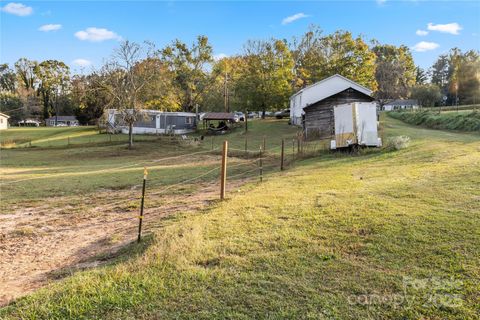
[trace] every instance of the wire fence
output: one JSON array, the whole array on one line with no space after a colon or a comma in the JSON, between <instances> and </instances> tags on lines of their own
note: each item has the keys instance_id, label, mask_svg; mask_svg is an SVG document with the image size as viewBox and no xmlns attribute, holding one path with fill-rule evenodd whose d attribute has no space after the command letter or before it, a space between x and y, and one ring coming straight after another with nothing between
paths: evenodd
<instances>
[{"instance_id":1,"label":"wire fence","mask_svg":"<svg viewBox=\"0 0 480 320\"><path fill-rule=\"evenodd\" d=\"M154 209L158 202L158 198L180 190L180 195L185 193L180 188L191 185L196 192L202 192L202 188L209 186L211 191L218 186L220 192L220 178L222 170L220 154L221 149L213 145L209 148L209 141L203 141L203 145L199 145L200 150L192 152L183 152L170 156L142 161L137 161L117 166L75 173L77 175L119 174L118 172L127 169L133 169L132 173L136 174L145 167L151 167L154 172L159 169L159 165L166 168L183 163L191 163L195 168L193 177L187 170L170 180L162 180L162 176L157 174L148 178L146 185L146 209ZM307 142L297 137L282 138L276 143L269 142L269 148L263 151L261 145L256 148L232 148L225 150L228 161L226 168L226 176L227 184L236 181L264 181L269 174L287 169L295 164L299 160L316 155L320 152L325 150L325 143ZM119 193L119 197L126 197L122 199L114 197L101 204L95 203L95 210L114 212L116 210L124 212L137 211L144 195L136 194L141 182L139 178L138 183L134 183L130 189L134 192L124 193ZM72 174L71 172L60 172L10 181L1 182L0 186L9 185L40 179L53 179L65 177ZM138 214L127 217L123 215L117 218L121 220L139 218ZM195 164L201 155L204 163ZM257 141L262 139L256 136Z\"/></svg>"}]
</instances>

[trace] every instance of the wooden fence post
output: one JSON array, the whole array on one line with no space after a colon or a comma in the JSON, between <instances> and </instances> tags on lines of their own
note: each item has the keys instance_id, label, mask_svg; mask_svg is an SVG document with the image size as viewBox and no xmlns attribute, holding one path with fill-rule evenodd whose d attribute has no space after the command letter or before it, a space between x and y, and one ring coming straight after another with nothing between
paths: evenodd
<instances>
[{"instance_id":1,"label":"wooden fence post","mask_svg":"<svg viewBox=\"0 0 480 320\"><path fill-rule=\"evenodd\" d=\"M141 237L142 223L144 216L144 203L145 195L146 183L148 172L146 167L144 168L143 185L142 190L141 205L139 218L138 237L137 242L139 242L141 241Z\"/></svg>"},{"instance_id":2,"label":"wooden fence post","mask_svg":"<svg viewBox=\"0 0 480 320\"><path fill-rule=\"evenodd\" d=\"M282 139L281 148L281 165L280 167L283 172L284 168L284 139Z\"/></svg>"},{"instance_id":3,"label":"wooden fence post","mask_svg":"<svg viewBox=\"0 0 480 320\"><path fill-rule=\"evenodd\" d=\"M262 148L260 145L259 152L259 168L260 182L263 182L263 167L262 152Z\"/></svg>"},{"instance_id":4,"label":"wooden fence post","mask_svg":"<svg viewBox=\"0 0 480 320\"><path fill-rule=\"evenodd\" d=\"M226 178L227 172L227 162L228 146L228 142L226 139L223 143L222 160L221 175L221 179L220 183L221 183L220 194L220 198L222 201L225 197Z\"/></svg>"},{"instance_id":5,"label":"wooden fence post","mask_svg":"<svg viewBox=\"0 0 480 320\"><path fill-rule=\"evenodd\" d=\"M264 134L263 139L263 150L265 153L266 149L266 137Z\"/></svg>"},{"instance_id":6,"label":"wooden fence post","mask_svg":"<svg viewBox=\"0 0 480 320\"><path fill-rule=\"evenodd\" d=\"M292 139L292 158L295 159L295 139Z\"/></svg>"}]
</instances>

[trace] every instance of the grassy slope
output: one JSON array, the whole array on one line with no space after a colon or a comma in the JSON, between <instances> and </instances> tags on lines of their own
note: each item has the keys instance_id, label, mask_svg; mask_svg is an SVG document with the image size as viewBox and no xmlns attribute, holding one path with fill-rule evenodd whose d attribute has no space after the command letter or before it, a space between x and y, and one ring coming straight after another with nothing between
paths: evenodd
<instances>
[{"instance_id":1,"label":"grassy slope","mask_svg":"<svg viewBox=\"0 0 480 320\"><path fill-rule=\"evenodd\" d=\"M434 111L422 111L414 112L409 111L405 112L391 112L390 116L408 123L416 125L421 125L429 128L466 131L480 132L480 113L476 111L445 112L440 114Z\"/></svg>"},{"instance_id":2,"label":"grassy slope","mask_svg":"<svg viewBox=\"0 0 480 320\"><path fill-rule=\"evenodd\" d=\"M414 142L409 149L390 153L375 153L354 157L335 155L302 161L294 170L272 175L261 185L252 184L236 194L230 199L194 216L166 220L151 242L130 248L133 253L114 265L76 274L0 311L0 318L100 318L104 319L129 318L286 318L446 318L471 319L479 317L480 195L480 148L478 135L459 134L409 127L391 118L385 126L387 135L409 135ZM430 282L425 286L404 287L404 276L416 279L454 279L460 281L460 285L441 290ZM376 294L390 297L394 294L408 298L397 305L389 302L366 305L355 303L355 295ZM428 304L428 296L445 293L460 294L461 304L452 308Z\"/></svg>"}]
</instances>

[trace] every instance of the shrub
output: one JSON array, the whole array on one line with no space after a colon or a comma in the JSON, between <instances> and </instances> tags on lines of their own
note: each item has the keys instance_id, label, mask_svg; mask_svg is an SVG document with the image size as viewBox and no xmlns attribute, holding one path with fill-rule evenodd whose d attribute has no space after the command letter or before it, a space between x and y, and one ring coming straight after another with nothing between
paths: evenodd
<instances>
[{"instance_id":1,"label":"shrub","mask_svg":"<svg viewBox=\"0 0 480 320\"><path fill-rule=\"evenodd\" d=\"M387 113L392 117L398 119L410 124L416 125L420 125L435 129L459 130L462 131L480 131L480 112L476 111L466 112L448 112L439 114L435 112L422 110L422 111L413 112L409 111L396 111Z\"/></svg>"},{"instance_id":2,"label":"shrub","mask_svg":"<svg viewBox=\"0 0 480 320\"><path fill-rule=\"evenodd\" d=\"M408 147L410 143L410 137L406 136L395 136L397 137L393 137L387 140L386 148L389 150L399 150L404 149Z\"/></svg>"}]
</instances>

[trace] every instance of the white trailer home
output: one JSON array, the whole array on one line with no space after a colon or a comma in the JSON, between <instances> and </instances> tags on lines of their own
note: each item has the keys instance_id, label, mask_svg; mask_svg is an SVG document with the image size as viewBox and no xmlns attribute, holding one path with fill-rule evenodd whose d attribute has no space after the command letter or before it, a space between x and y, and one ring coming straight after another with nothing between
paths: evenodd
<instances>
[{"instance_id":1,"label":"white trailer home","mask_svg":"<svg viewBox=\"0 0 480 320\"><path fill-rule=\"evenodd\" d=\"M303 126L303 118L305 113L304 108L319 101L327 98L350 88L369 96L373 93L371 90L355 82L340 75L336 74L334 75L302 89L290 97L290 117L292 125Z\"/></svg>"},{"instance_id":2,"label":"white trailer home","mask_svg":"<svg viewBox=\"0 0 480 320\"><path fill-rule=\"evenodd\" d=\"M134 123L133 128L133 134L183 134L193 132L196 130L197 126L196 113L180 112L166 112L155 110L142 110L142 118ZM128 126L123 123L121 113L115 109L108 109L106 112L107 119L110 129L118 130L125 134L128 133Z\"/></svg>"}]
</instances>

